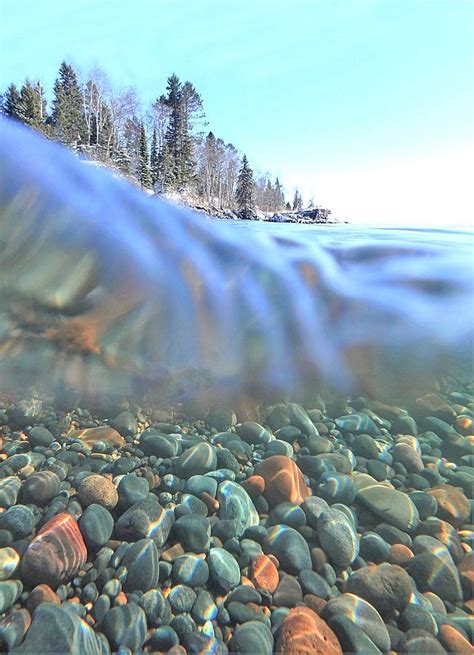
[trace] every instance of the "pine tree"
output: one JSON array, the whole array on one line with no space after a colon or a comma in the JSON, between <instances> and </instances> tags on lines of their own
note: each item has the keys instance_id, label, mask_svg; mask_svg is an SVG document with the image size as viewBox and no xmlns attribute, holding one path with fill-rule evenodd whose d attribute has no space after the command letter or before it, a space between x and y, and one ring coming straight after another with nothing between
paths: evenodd
<instances>
[{"instance_id":1,"label":"pine tree","mask_svg":"<svg viewBox=\"0 0 474 655\"><path fill-rule=\"evenodd\" d=\"M165 141L159 153L158 160L158 169L157 184L160 192L162 193L168 191L173 188L175 183L174 172L174 164L172 155L169 149L168 145Z\"/></svg>"},{"instance_id":2,"label":"pine tree","mask_svg":"<svg viewBox=\"0 0 474 655\"><path fill-rule=\"evenodd\" d=\"M253 172L248 163L246 155L244 153L237 181L236 196L237 203L244 216L250 216L254 208L253 189L254 182L253 179Z\"/></svg>"},{"instance_id":3,"label":"pine tree","mask_svg":"<svg viewBox=\"0 0 474 655\"><path fill-rule=\"evenodd\" d=\"M15 84L10 84L4 95L3 106L3 113L9 117L17 120L24 121L25 117L24 107L22 102L20 93Z\"/></svg>"},{"instance_id":4,"label":"pine tree","mask_svg":"<svg viewBox=\"0 0 474 655\"><path fill-rule=\"evenodd\" d=\"M302 197L298 189L296 187L293 202L293 209L294 211L298 211L302 209L303 201Z\"/></svg>"},{"instance_id":5,"label":"pine tree","mask_svg":"<svg viewBox=\"0 0 474 655\"><path fill-rule=\"evenodd\" d=\"M152 135L152 141L150 153L151 182L153 187L157 184L159 176L159 154L157 136L157 131L155 126Z\"/></svg>"},{"instance_id":6,"label":"pine tree","mask_svg":"<svg viewBox=\"0 0 474 655\"><path fill-rule=\"evenodd\" d=\"M174 74L168 78L166 90L167 94L160 97L159 102L170 110L169 122L165 137L172 163L172 185L179 190L186 188L194 180L196 171L196 163L194 159L194 142L192 134L192 126L193 116L198 113L202 116L202 100L192 84L186 81L183 86L176 74Z\"/></svg>"},{"instance_id":7,"label":"pine tree","mask_svg":"<svg viewBox=\"0 0 474 655\"><path fill-rule=\"evenodd\" d=\"M152 187L152 181L149 162L148 149L145 127L142 122L140 129L140 140L139 163L139 180L142 187L148 189Z\"/></svg>"},{"instance_id":8,"label":"pine tree","mask_svg":"<svg viewBox=\"0 0 474 655\"><path fill-rule=\"evenodd\" d=\"M44 121L43 117L44 113L44 104L45 102L42 93L42 87L38 84L33 86L29 80L27 79L21 89L20 96L24 114L24 121L33 128L40 130L44 127Z\"/></svg>"},{"instance_id":9,"label":"pine tree","mask_svg":"<svg viewBox=\"0 0 474 655\"><path fill-rule=\"evenodd\" d=\"M72 66L63 61L59 70L59 74L54 86L54 95L52 117L52 121L56 137L64 143L69 145L88 144L89 139L87 123L85 117L83 97L77 78L75 71Z\"/></svg>"},{"instance_id":10,"label":"pine tree","mask_svg":"<svg viewBox=\"0 0 474 655\"><path fill-rule=\"evenodd\" d=\"M165 138L166 139L167 149L166 157L171 161L172 167L172 171L167 174L169 181L175 186L180 186L180 174L181 136L182 134L182 115L180 102L181 96L181 84L177 75L174 74L168 78L166 90L168 94L162 98L171 111L169 123Z\"/></svg>"}]
</instances>

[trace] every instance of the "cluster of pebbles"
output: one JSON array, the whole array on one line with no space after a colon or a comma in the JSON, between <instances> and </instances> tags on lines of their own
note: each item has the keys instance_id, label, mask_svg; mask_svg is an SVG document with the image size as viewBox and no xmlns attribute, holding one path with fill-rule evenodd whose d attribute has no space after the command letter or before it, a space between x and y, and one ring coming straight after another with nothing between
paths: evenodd
<instances>
[{"instance_id":1,"label":"cluster of pebbles","mask_svg":"<svg viewBox=\"0 0 474 655\"><path fill-rule=\"evenodd\" d=\"M2 652L91 654L153 652L174 654L225 653L317 655L401 653L472 653L473 570L471 504L474 475L473 425L474 386L447 383L403 408L363 398L325 402L319 397L311 404L281 403L262 409L259 422L246 420L231 409L217 407L198 420L130 407L103 415L36 396L0 400L0 641Z\"/></svg>"}]
</instances>

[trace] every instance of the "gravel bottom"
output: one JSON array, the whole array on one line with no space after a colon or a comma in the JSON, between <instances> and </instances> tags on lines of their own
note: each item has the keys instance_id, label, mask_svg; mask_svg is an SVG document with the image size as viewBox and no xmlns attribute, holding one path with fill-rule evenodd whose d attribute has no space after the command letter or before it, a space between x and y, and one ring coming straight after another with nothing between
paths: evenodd
<instances>
[{"instance_id":1,"label":"gravel bottom","mask_svg":"<svg viewBox=\"0 0 474 655\"><path fill-rule=\"evenodd\" d=\"M214 407L193 418L179 407L151 411L126 402L97 411L39 396L0 397L0 642L2 652L27 653L215 653L372 654L383 653L472 653L473 616L472 491L474 487L474 385L446 379L434 390L404 406L388 405L365 397L324 400L318 396L304 406L291 402L256 408L257 422L236 407Z\"/></svg>"}]
</instances>

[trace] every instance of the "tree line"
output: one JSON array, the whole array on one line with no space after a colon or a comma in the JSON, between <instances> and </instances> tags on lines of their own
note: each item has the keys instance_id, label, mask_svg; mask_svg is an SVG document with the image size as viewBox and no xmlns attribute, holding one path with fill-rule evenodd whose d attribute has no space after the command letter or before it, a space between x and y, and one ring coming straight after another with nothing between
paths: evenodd
<instances>
[{"instance_id":1,"label":"tree line","mask_svg":"<svg viewBox=\"0 0 474 655\"><path fill-rule=\"evenodd\" d=\"M26 124L51 139L57 140L80 153L117 169L135 180L144 188L160 193L178 192L198 195L209 205L224 209L238 208L246 214L257 208L263 211L276 211L284 209L301 209L303 202L300 192L296 189L292 204L286 201L282 185L278 178L272 179L269 174L254 175L245 154L241 158L236 147L208 131L202 98L190 81L182 82L175 73L168 78L165 91L144 111L134 87L115 89L104 72L99 67L92 70L85 83L81 82L74 66L62 61L54 86L51 105L48 109L44 88L39 81L25 80L20 89L11 83L0 98L0 113Z\"/></svg>"}]
</instances>

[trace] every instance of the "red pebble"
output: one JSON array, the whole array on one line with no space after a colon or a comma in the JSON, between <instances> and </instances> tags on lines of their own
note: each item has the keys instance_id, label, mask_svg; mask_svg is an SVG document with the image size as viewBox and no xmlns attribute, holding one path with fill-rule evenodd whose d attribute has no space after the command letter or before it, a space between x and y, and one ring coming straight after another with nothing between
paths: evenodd
<instances>
[{"instance_id":1,"label":"red pebble","mask_svg":"<svg viewBox=\"0 0 474 655\"><path fill-rule=\"evenodd\" d=\"M286 456L280 455L276 455L268 458L259 463L255 468L255 474L264 477L265 483L264 496L272 507L282 502L288 502L300 505L306 497L310 495L310 490L305 483L302 473L293 460Z\"/></svg>"},{"instance_id":2,"label":"red pebble","mask_svg":"<svg viewBox=\"0 0 474 655\"><path fill-rule=\"evenodd\" d=\"M70 581L80 570L86 561L87 557L87 550L77 523L73 517L66 513L60 513L47 522L29 545L23 557L22 564L22 574L25 582L32 586L44 583L54 588L63 583Z\"/></svg>"}]
</instances>

